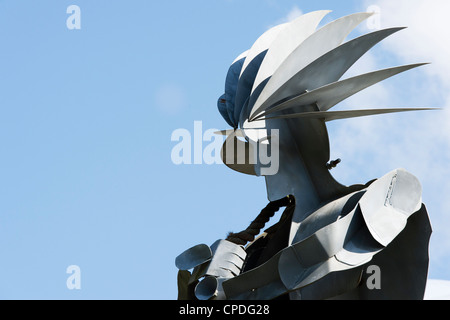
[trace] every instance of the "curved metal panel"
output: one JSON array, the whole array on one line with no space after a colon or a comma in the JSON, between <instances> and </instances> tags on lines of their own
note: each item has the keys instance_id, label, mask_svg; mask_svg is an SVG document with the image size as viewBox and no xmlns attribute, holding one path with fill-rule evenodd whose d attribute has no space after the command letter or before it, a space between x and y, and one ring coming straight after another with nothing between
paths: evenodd
<instances>
[{"instance_id":1,"label":"curved metal panel","mask_svg":"<svg viewBox=\"0 0 450 320\"><path fill-rule=\"evenodd\" d=\"M382 245L386 246L393 241L406 226L408 218L415 212L419 210L422 204L422 188L420 183L416 177L401 168L386 175L372 184L360 202L362 212L368 228L374 238Z\"/></svg>"},{"instance_id":2,"label":"curved metal panel","mask_svg":"<svg viewBox=\"0 0 450 320\"><path fill-rule=\"evenodd\" d=\"M315 11L301 16L288 24L278 35L271 45L258 73L254 82L252 93L263 81L272 76L275 72L291 53L299 46L310 36L315 32L319 24L327 14L332 11L327 10L320 11Z\"/></svg>"},{"instance_id":3,"label":"curved metal panel","mask_svg":"<svg viewBox=\"0 0 450 320\"><path fill-rule=\"evenodd\" d=\"M233 118L233 123L240 123L241 115L243 111L250 113L244 110L247 102L250 97L255 79L260 69L260 67L272 42L276 39L279 34L288 24L287 23L278 25L266 31L263 35L259 37L248 52L241 71L236 91L235 108ZM245 116L246 119L249 116Z\"/></svg>"},{"instance_id":4,"label":"curved metal panel","mask_svg":"<svg viewBox=\"0 0 450 320\"><path fill-rule=\"evenodd\" d=\"M238 127L238 118L237 120L234 118L235 102L237 87L238 87L239 77L244 62L244 58L243 58L233 63L229 69L226 79L225 90L225 101L227 109L229 119L233 125L235 129Z\"/></svg>"},{"instance_id":5,"label":"curved metal panel","mask_svg":"<svg viewBox=\"0 0 450 320\"><path fill-rule=\"evenodd\" d=\"M248 175L257 176L255 169L256 161L250 162L251 159L255 159L256 153L257 152L254 148L250 143L239 140L236 133L232 133L226 140L222 148L221 153L221 157L224 164L231 169L238 172L243 173Z\"/></svg>"},{"instance_id":6,"label":"curved metal panel","mask_svg":"<svg viewBox=\"0 0 450 320\"><path fill-rule=\"evenodd\" d=\"M244 108L247 100L248 101L255 78L264 59L266 55L267 51L268 50L261 52L258 56L254 58L241 75L238 85L236 93L234 116L235 121L239 122Z\"/></svg>"},{"instance_id":7,"label":"curved metal panel","mask_svg":"<svg viewBox=\"0 0 450 320\"><path fill-rule=\"evenodd\" d=\"M229 115L226 102L226 96L224 93L218 100L218 108L219 112L228 124L232 127L234 126L233 122L229 116Z\"/></svg>"},{"instance_id":8,"label":"curved metal panel","mask_svg":"<svg viewBox=\"0 0 450 320\"><path fill-rule=\"evenodd\" d=\"M251 62L259 55L263 52L268 50L273 41L275 40L278 35L287 25L286 23L275 26L267 31L256 40L252 47L248 52L240 75L242 75L245 71Z\"/></svg>"},{"instance_id":9,"label":"curved metal panel","mask_svg":"<svg viewBox=\"0 0 450 320\"><path fill-rule=\"evenodd\" d=\"M191 248L187 250L183 253L177 257L175 262L176 266L179 270L184 270L186 271L194 268L212 259L212 252L209 246L205 245L206 244L202 244Z\"/></svg>"}]
</instances>

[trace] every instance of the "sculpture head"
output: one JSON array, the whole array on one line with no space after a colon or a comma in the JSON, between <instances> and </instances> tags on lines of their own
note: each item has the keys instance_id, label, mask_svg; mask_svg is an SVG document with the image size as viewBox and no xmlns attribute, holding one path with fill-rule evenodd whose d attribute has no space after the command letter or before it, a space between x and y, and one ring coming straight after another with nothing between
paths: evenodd
<instances>
[{"instance_id":1,"label":"sculpture head","mask_svg":"<svg viewBox=\"0 0 450 320\"><path fill-rule=\"evenodd\" d=\"M272 201L291 194L302 198L306 208L348 193L348 189L336 182L330 173L327 164L330 160L329 139L325 122L343 119L398 112L425 110L427 109L390 109L335 111L330 111L334 106L355 94L379 82L398 74L424 64L415 64L380 70L343 80L340 80L349 68L376 44L404 28L390 28L373 32L344 43L348 35L361 23L372 15L371 13L360 13L349 15L318 28L321 21L331 11L316 11L304 15L291 22L274 27L262 35L249 50L240 55L232 64L226 77L225 94L218 100L218 108L225 120L234 129L223 132L228 136L227 142L233 142L239 146L235 150L246 150L246 154L256 161L236 161L236 155L227 158L231 149L223 148L223 159L225 164L234 170L247 174L266 176L269 199ZM264 174L258 152L262 145L279 154L279 167L277 171Z\"/></svg>"}]
</instances>

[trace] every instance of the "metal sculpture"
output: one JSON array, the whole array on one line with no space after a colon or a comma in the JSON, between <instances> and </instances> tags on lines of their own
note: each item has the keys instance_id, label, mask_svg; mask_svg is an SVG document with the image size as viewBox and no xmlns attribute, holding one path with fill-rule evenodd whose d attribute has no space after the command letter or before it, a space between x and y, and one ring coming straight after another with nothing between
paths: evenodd
<instances>
[{"instance_id":1,"label":"metal sculpture","mask_svg":"<svg viewBox=\"0 0 450 320\"><path fill-rule=\"evenodd\" d=\"M252 47L233 62L227 75L225 93L218 101L219 112L233 129L220 133L227 136L222 152L224 163L235 171L256 176L265 176L270 203L244 232L229 235L226 240L219 240L211 246L200 245L186 251L176 259L180 299L258 299L423 299L428 271L428 246L432 230L426 209L422 202L420 181L404 169L397 169L383 177L363 185L344 186L335 181L329 171L340 163L340 159L330 162L329 140L326 125L327 121L399 112L426 110L432 109L392 109L329 111L335 105L358 92L392 76L423 65L416 64L391 68L340 80L346 71L373 46L404 28L393 28L377 31L343 43L350 32L372 14L356 13L339 19L317 29L320 22L330 11L316 11L302 16L289 23L274 27L261 36ZM263 171L265 163L258 158L258 150L263 147L279 154L279 165L274 172ZM282 206L286 208L279 222L256 238L265 225ZM371 270L379 270L381 274L377 286L369 286ZM246 162L237 156L238 150L245 150Z\"/></svg>"}]
</instances>

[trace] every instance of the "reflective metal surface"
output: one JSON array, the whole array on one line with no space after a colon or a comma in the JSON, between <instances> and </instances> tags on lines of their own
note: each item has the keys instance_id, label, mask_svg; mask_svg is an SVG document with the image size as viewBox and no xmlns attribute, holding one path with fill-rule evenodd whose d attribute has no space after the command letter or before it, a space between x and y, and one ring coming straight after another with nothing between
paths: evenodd
<instances>
[{"instance_id":1,"label":"reflective metal surface","mask_svg":"<svg viewBox=\"0 0 450 320\"><path fill-rule=\"evenodd\" d=\"M299 291L297 297L301 296L301 291L307 287L316 284L321 280L333 273L339 273L343 288L336 288L338 292L344 293L357 288L360 282L350 281L353 275L362 273L360 268L367 264L392 242L379 243L378 238L371 229L370 224L386 223L389 225L382 228L383 232L390 228L390 240L394 241L404 230L406 223L395 229L390 223L398 215L410 218L413 214L420 215L421 191L420 185L415 177L403 170L396 170L375 182L365 190L353 194L328 204L309 216L305 221L306 226L300 229L296 239L297 243L283 250L264 265L223 283L226 295L230 299L261 299L273 299L285 293ZM374 215L375 222L368 220L363 212L366 204L372 201L376 202L370 209L383 207L385 202L398 204L399 207L390 206L391 213L388 218L382 215ZM415 294L424 293L425 287L422 283L416 283ZM350 213L346 213L349 204L354 206ZM429 238L430 230L421 236ZM426 273L422 266L419 273ZM420 259L426 261L426 256L422 255ZM406 194L412 195L403 201ZM343 272L353 269L355 272ZM309 295L313 294L308 287ZM353 287L349 287L349 283L353 283ZM318 291L317 296L324 293ZM425 223L423 227L428 228Z\"/></svg>"},{"instance_id":2,"label":"reflective metal surface","mask_svg":"<svg viewBox=\"0 0 450 320\"><path fill-rule=\"evenodd\" d=\"M179 270L189 270L194 268L208 261L212 258L212 251L207 245L201 244L187 250L183 253L177 257L175 262L176 266Z\"/></svg>"},{"instance_id":3,"label":"reflective metal surface","mask_svg":"<svg viewBox=\"0 0 450 320\"><path fill-rule=\"evenodd\" d=\"M219 240L210 247L201 245L188 250L176 259L176 265L182 271L178 286L184 290L180 296L204 300L223 299L251 299L262 300L280 298L303 299L423 299L428 269L428 246L432 230L426 209L422 202L422 191L419 180L406 170L397 169L378 179L365 184L345 186L336 181L330 172L330 147L326 121L402 112L433 110L428 108L377 109L329 111L334 106L353 95L379 82L424 64L414 64L377 71L342 80L343 74L373 46L404 28L391 28L374 32L343 43L345 39L361 22L370 17L372 13L356 13L331 22L316 31L318 24L330 11L316 11L302 16L289 23L274 27L261 36L250 49L235 60L230 68L226 79L225 94L219 99L218 107L225 120L232 128L217 133L228 137L221 153L224 163L233 170L250 175L261 175L257 150L260 142L279 155L279 167L276 173L265 176L268 199L273 202L292 194L296 202L272 228L246 248L224 240ZM380 290L371 290L366 284L370 276L368 272L373 265L379 267L383 273ZM279 134L279 141L269 137L275 129Z\"/></svg>"},{"instance_id":4,"label":"reflective metal surface","mask_svg":"<svg viewBox=\"0 0 450 320\"><path fill-rule=\"evenodd\" d=\"M271 45L258 73L253 85L251 93L265 80L273 75L284 61L309 37L315 32L317 27L321 21L330 11L324 10L320 11L317 11L302 15L287 25Z\"/></svg>"},{"instance_id":5,"label":"reflective metal surface","mask_svg":"<svg viewBox=\"0 0 450 320\"><path fill-rule=\"evenodd\" d=\"M341 111L335 111L327 112L319 111L298 113L288 114L289 115L271 116L267 117L266 120L281 119L308 118L311 119L320 119L327 122L338 120L347 119L370 116L388 114L407 112L421 111L425 111L440 110L435 108L398 108L396 109L365 109L361 110Z\"/></svg>"}]
</instances>

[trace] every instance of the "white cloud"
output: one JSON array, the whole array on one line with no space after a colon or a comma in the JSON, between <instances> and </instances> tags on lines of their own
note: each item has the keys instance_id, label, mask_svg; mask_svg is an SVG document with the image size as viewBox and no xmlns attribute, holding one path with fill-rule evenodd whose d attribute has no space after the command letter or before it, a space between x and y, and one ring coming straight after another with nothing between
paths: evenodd
<instances>
[{"instance_id":1,"label":"white cloud","mask_svg":"<svg viewBox=\"0 0 450 320\"><path fill-rule=\"evenodd\" d=\"M286 16L278 20L272 25L269 26L268 29L280 24L291 22L304 14L303 11L297 6L295 4L287 14Z\"/></svg>"},{"instance_id":2,"label":"white cloud","mask_svg":"<svg viewBox=\"0 0 450 320\"><path fill-rule=\"evenodd\" d=\"M286 17L285 20L286 22L290 22L303 15L303 11L299 8L296 6L294 6L290 11Z\"/></svg>"},{"instance_id":3,"label":"white cloud","mask_svg":"<svg viewBox=\"0 0 450 320\"><path fill-rule=\"evenodd\" d=\"M450 22L446 16L450 8L450 1L446 0L427 1L423 0L399 0L395 1L377 0L365 2L366 9L372 5L380 7L380 27L385 28L405 25L409 28L390 37L363 58L347 76L402 64L422 62L431 62L432 64L406 73L371 88L355 96L341 105L338 109L406 107L444 107L444 111L381 116L336 122L330 125L331 147L332 157L341 157L343 162L334 173L339 181L348 184L362 182L378 177L396 168L403 167L419 177L423 185L425 202L430 215L434 230L430 251L431 271L450 280L450 273L447 269L450 262L450 221L449 217L450 195L450 76L450 42Z\"/></svg>"},{"instance_id":4,"label":"white cloud","mask_svg":"<svg viewBox=\"0 0 450 320\"><path fill-rule=\"evenodd\" d=\"M402 37L386 40L386 46L397 52L397 54L407 60L415 60L420 59L426 62L432 62L432 65L427 69L427 73L436 77L446 85L450 85L450 58L450 42L448 42L450 35L450 31L448 17L448 13L450 9L450 1L446 0L435 0L431 1L419 0L399 0L395 1L379 0L374 2L380 9L380 18L382 27L387 27L400 25L409 27L403 32Z\"/></svg>"},{"instance_id":5,"label":"white cloud","mask_svg":"<svg viewBox=\"0 0 450 320\"><path fill-rule=\"evenodd\" d=\"M434 280L428 280L426 290L425 296L425 300L450 300L450 281Z\"/></svg>"}]
</instances>

